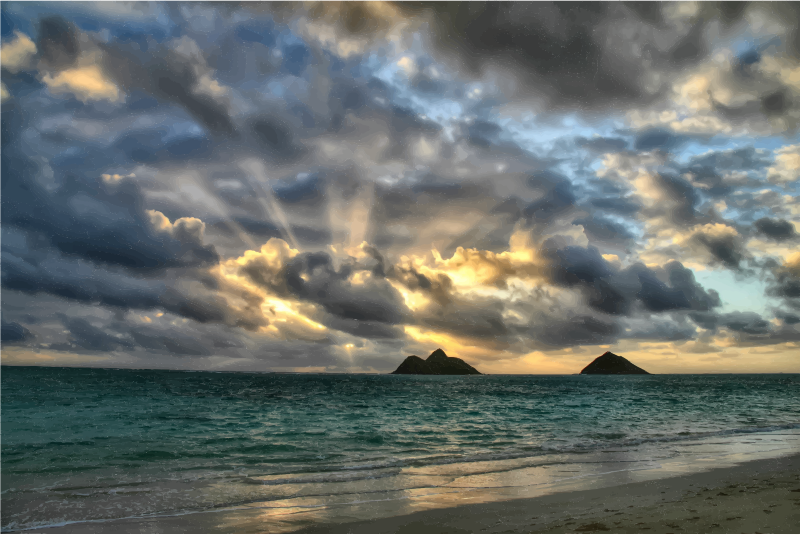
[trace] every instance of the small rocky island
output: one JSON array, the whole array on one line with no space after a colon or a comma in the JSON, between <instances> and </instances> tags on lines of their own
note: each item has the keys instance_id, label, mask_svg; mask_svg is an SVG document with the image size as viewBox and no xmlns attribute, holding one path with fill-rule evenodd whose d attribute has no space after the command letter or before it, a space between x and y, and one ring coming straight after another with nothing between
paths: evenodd
<instances>
[{"instance_id":1,"label":"small rocky island","mask_svg":"<svg viewBox=\"0 0 800 535\"><path fill-rule=\"evenodd\" d=\"M481 375L481 373L471 366L462 360L454 357L448 357L442 349L437 349L425 360L415 355L407 357L401 364L392 374L440 375Z\"/></svg>"},{"instance_id":2,"label":"small rocky island","mask_svg":"<svg viewBox=\"0 0 800 535\"><path fill-rule=\"evenodd\" d=\"M610 352L606 352L592 362L581 371L580 374L605 374L616 375L639 374L648 374L650 373L638 367L623 357Z\"/></svg>"}]
</instances>

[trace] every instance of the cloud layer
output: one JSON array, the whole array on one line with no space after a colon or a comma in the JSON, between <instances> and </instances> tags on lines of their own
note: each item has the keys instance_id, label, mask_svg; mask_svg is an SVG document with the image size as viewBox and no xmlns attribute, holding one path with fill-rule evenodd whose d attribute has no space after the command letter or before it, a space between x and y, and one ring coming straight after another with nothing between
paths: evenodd
<instances>
[{"instance_id":1,"label":"cloud layer","mask_svg":"<svg viewBox=\"0 0 800 535\"><path fill-rule=\"evenodd\" d=\"M666 3L492 3L118 4L4 4L2 8L2 334L4 362L240 370L389 371L406 355L442 347L485 371L511 373L567 372L606 347L635 356L655 371L797 371L800 339L800 203L798 10L791 4Z\"/></svg>"}]
</instances>

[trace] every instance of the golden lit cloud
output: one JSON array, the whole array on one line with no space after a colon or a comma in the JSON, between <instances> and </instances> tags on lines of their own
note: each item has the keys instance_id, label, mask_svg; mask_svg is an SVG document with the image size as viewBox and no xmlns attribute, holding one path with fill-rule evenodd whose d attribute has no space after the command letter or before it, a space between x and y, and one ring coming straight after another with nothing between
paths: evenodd
<instances>
[{"instance_id":1,"label":"golden lit cloud","mask_svg":"<svg viewBox=\"0 0 800 535\"><path fill-rule=\"evenodd\" d=\"M95 100L107 100L113 102L121 101L124 95L120 90L90 58L86 63L77 67L61 71L54 74L46 73L42 80L53 94L72 93L80 100L84 102Z\"/></svg>"},{"instance_id":2,"label":"golden lit cloud","mask_svg":"<svg viewBox=\"0 0 800 535\"><path fill-rule=\"evenodd\" d=\"M787 183L797 180L800 175L800 144L795 144L782 147L776 151L775 161L775 165L768 168L767 172L769 181L780 183Z\"/></svg>"},{"instance_id":3,"label":"golden lit cloud","mask_svg":"<svg viewBox=\"0 0 800 535\"><path fill-rule=\"evenodd\" d=\"M0 49L0 63L2 63L2 67L12 73L14 73L31 68L33 58L37 52L36 44L26 35L16 30L12 41L3 43Z\"/></svg>"}]
</instances>

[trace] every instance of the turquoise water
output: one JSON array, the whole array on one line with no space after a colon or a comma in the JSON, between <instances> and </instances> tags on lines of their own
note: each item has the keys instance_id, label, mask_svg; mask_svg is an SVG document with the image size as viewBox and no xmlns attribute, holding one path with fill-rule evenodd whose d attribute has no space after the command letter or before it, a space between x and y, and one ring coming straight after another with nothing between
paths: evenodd
<instances>
[{"instance_id":1,"label":"turquoise water","mask_svg":"<svg viewBox=\"0 0 800 535\"><path fill-rule=\"evenodd\" d=\"M266 374L16 367L2 367L2 529L21 529L86 520L105 520L156 514L172 514L237 506L255 501L279 504L289 500L321 503L332 496L347 501L345 494L390 493L410 489L435 489L465 474L507 469L569 454L572 462L612 449L619 453L645 446L675 445L710 437L744 436L771 431L800 429L800 375L511 376L433 376Z\"/></svg>"}]
</instances>

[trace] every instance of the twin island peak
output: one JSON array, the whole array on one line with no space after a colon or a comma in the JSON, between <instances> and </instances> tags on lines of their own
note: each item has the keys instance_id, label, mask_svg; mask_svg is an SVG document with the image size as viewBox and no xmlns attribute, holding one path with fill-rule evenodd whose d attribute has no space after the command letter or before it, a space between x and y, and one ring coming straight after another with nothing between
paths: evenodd
<instances>
[{"instance_id":1,"label":"twin island peak","mask_svg":"<svg viewBox=\"0 0 800 535\"><path fill-rule=\"evenodd\" d=\"M462 360L454 357L448 357L441 348L434 350L426 359L413 355L406 358L392 374L403 375L483 375L479 371ZM645 375L649 373L622 357L607 351L584 368L580 373L586 375Z\"/></svg>"},{"instance_id":2,"label":"twin island peak","mask_svg":"<svg viewBox=\"0 0 800 535\"><path fill-rule=\"evenodd\" d=\"M454 357L448 357L442 349L437 349L424 360L416 355L408 356L392 374L435 375L481 375L481 373L471 366L462 360Z\"/></svg>"}]
</instances>

